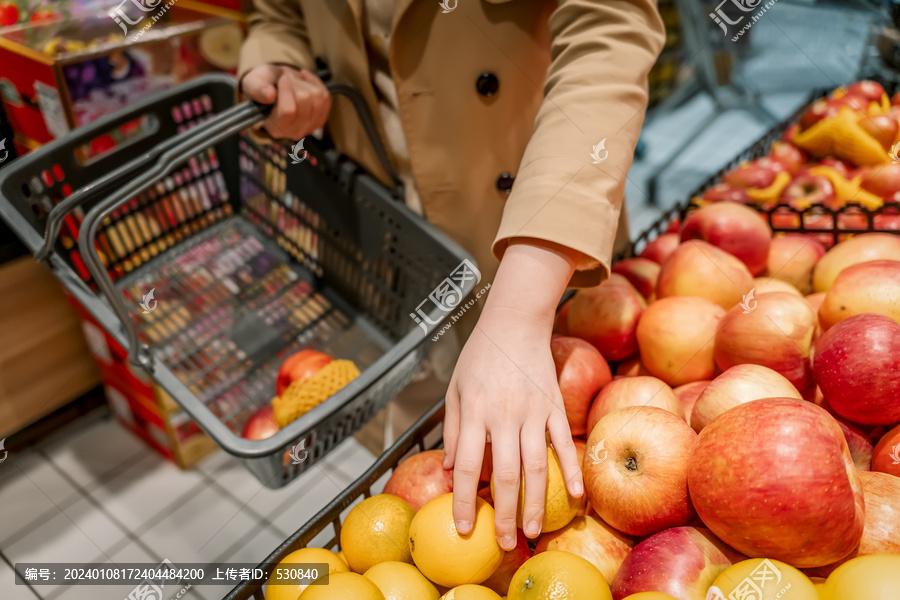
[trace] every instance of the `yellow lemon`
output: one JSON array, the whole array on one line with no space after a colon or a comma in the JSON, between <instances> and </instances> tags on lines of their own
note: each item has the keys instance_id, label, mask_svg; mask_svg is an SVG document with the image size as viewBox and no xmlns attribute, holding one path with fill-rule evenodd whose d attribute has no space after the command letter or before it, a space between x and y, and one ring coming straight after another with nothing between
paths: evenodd
<instances>
[{"instance_id":1,"label":"yellow lemon","mask_svg":"<svg viewBox=\"0 0 900 600\"><path fill-rule=\"evenodd\" d=\"M302 548L287 555L278 565L270 577L266 590L266 600L296 600L300 593L306 589L307 585L296 585L272 584L277 578L280 569L309 569L310 563L324 563L328 564L329 573L342 572L348 572L349 568L343 559L330 551L320 548ZM284 577L290 579L289 574L282 572Z\"/></svg>"},{"instance_id":2,"label":"yellow lemon","mask_svg":"<svg viewBox=\"0 0 900 600\"><path fill-rule=\"evenodd\" d=\"M384 595L375 584L361 575L350 572L338 572L329 575L329 583L320 585L311 584L300 596L297 600L385 600Z\"/></svg>"},{"instance_id":3,"label":"yellow lemon","mask_svg":"<svg viewBox=\"0 0 900 600\"><path fill-rule=\"evenodd\" d=\"M900 591L900 555L883 555L858 556L837 567L827 578L822 598L829 600L896 600Z\"/></svg>"},{"instance_id":4,"label":"yellow lemon","mask_svg":"<svg viewBox=\"0 0 900 600\"><path fill-rule=\"evenodd\" d=\"M513 576L507 596L509 600L545 600L551 598L555 600L613 600L609 586L598 569L586 559L566 551L550 550L536 555L525 562Z\"/></svg>"},{"instance_id":5,"label":"yellow lemon","mask_svg":"<svg viewBox=\"0 0 900 600\"><path fill-rule=\"evenodd\" d=\"M386 600L439 600L440 594L435 586L411 564L394 561L380 563L372 567L364 573L364 577L375 583L382 592Z\"/></svg>"},{"instance_id":6,"label":"yellow lemon","mask_svg":"<svg viewBox=\"0 0 900 600\"><path fill-rule=\"evenodd\" d=\"M495 571L503 558L504 553L496 541L494 525L494 509L481 498L476 498L475 520L471 532L465 536L460 535L456 529L452 511L453 496L450 492L427 503L416 513L409 530L409 545L415 564L426 577L437 584L450 588L468 583L481 583Z\"/></svg>"},{"instance_id":7,"label":"yellow lemon","mask_svg":"<svg viewBox=\"0 0 900 600\"><path fill-rule=\"evenodd\" d=\"M348 513L341 528L341 546L350 569L357 573L363 573L378 563L389 561L412 562L408 543L409 527L415 513L408 503L400 498L389 494L380 494L363 500Z\"/></svg>"},{"instance_id":8,"label":"yellow lemon","mask_svg":"<svg viewBox=\"0 0 900 600\"><path fill-rule=\"evenodd\" d=\"M440 600L501 600L501 598L497 593L490 589L480 585L470 584L465 584L451 589L447 593L442 596Z\"/></svg>"},{"instance_id":9,"label":"yellow lemon","mask_svg":"<svg viewBox=\"0 0 900 600\"><path fill-rule=\"evenodd\" d=\"M574 519L582 505L582 499L571 496L568 492L558 456L555 450L548 447L547 483L545 491L545 501L543 521L541 531L546 532L551 532L562 528ZM517 528L524 528L523 519L525 494L524 489L524 474L519 487L519 498L517 512ZM494 490L494 479L492 475L491 482L491 493L493 498ZM533 515L527 515L529 520Z\"/></svg>"},{"instance_id":10,"label":"yellow lemon","mask_svg":"<svg viewBox=\"0 0 900 600\"><path fill-rule=\"evenodd\" d=\"M754 558L739 562L729 567L714 580L713 587L718 588L722 596L728 598L734 591L737 598L747 594L747 590L761 590L762 595L755 600L820 600L814 585L807 576L797 569L783 562L772 559Z\"/></svg>"}]
</instances>

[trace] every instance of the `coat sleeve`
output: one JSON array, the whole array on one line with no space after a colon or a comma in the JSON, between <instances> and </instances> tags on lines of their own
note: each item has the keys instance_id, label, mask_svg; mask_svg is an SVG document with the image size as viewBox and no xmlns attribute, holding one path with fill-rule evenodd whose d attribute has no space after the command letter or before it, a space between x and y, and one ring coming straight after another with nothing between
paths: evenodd
<instances>
[{"instance_id":1,"label":"coat sleeve","mask_svg":"<svg viewBox=\"0 0 900 600\"><path fill-rule=\"evenodd\" d=\"M315 71L315 59L310 45L307 27L299 0L254 0L255 12L249 17L249 31L242 47L238 72L238 81L250 70L258 65L271 63Z\"/></svg>"},{"instance_id":2,"label":"coat sleeve","mask_svg":"<svg viewBox=\"0 0 900 600\"><path fill-rule=\"evenodd\" d=\"M552 241L583 253L570 285L575 288L595 285L608 278L613 244L626 181L648 102L647 76L663 46L666 34L654 0L561 0L548 21L551 38L551 61L544 84L543 100L512 191L508 199L493 249L499 260L512 238L529 238ZM603 161L596 163L590 154L603 139L606 146L594 154Z\"/></svg>"}]
</instances>

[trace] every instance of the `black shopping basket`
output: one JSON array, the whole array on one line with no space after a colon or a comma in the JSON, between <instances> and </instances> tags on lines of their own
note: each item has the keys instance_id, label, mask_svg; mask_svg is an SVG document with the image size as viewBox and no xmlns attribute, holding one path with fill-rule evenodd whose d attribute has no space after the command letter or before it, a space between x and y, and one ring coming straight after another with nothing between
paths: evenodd
<instances>
[{"instance_id":1,"label":"black shopping basket","mask_svg":"<svg viewBox=\"0 0 900 600\"><path fill-rule=\"evenodd\" d=\"M210 73L70 133L9 164L0 173L0 214L38 259L45 259L69 291L128 352L131 362L143 368L224 450L238 457L266 487L282 487L366 422L410 381L425 356L428 337L451 308L474 288L479 273L466 252L402 204L400 186L386 187L324 141L308 137L303 144L258 146L242 131L264 119L266 110L250 102L234 104L235 86L231 77ZM264 441L250 441L239 436L247 419L273 398L278 367L287 356L303 348L315 348L336 358L353 360L362 373L344 388ZM360 95L346 85L329 83L330 91L350 98L385 170L392 175L387 155ZM132 136L91 158L111 134ZM452 292L439 305L428 298L439 284Z\"/></svg>"}]
</instances>

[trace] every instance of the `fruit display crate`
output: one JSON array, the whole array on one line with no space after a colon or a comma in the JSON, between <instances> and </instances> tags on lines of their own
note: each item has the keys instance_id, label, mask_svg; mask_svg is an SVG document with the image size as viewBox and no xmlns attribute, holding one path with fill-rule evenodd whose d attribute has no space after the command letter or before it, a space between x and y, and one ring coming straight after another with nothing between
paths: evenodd
<instances>
[{"instance_id":1,"label":"fruit display crate","mask_svg":"<svg viewBox=\"0 0 900 600\"><path fill-rule=\"evenodd\" d=\"M900 225L900 202L886 200L880 208L871 209L852 201L836 210L822 205L813 205L804 210L799 210L780 202L770 207L764 207L753 204L749 205L764 215L775 233L801 233L812 234L828 248L854 234L881 231L896 233ZM702 183L683 201L672 208L656 223L634 241L640 246L651 240L649 236L661 233L673 218L684 215L699 206L698 199L702 197L704 192L721 181L724 175L746 161L751 161L767 155L773 142L781 140L789 128L796 123L815 101L828 95L832 90L822 89L811 93L807 101L789 117L774 126ZM885 83L885 88L889 96L897 91L894 85Z\"/></svg>"},{"instance_id":2,"label":"fruit display crate","mask_svg":"<svg viewBox=\"0 0 900 600\"><path fill-rule=\"evenodd\" d=\"M474 289L475 277L457 277L469 254L405 206L399 186L384 185L334 149L327 139L305 138L305 145L256 145L246 131L263 120L268 109L247 101L236 105L233 78L210 73L78 129L5 166L0 175L0 214L37 258L44 259L76 299L178 405L225 450L240 459L266 487L279 488L309 468L329 450L356 431L408 383L425 357L427 339L448 312L429 299L438 285L453 287L460 299ZM273 399L278 368L285 357L309 347L354 362L361 373L343 388L265 440L243 439L240 432L249 418ZM343 84L328 83L330 91L350 98L387 174L393 173L360 94ZM87 157L82 150L112 131L120 132L125 140L98 156ZM417 321L409 317L416 310L423 318Z\"/></svg>"},{"instance_id":3,"label":"fruit display crate","mask_svg":"<svg viewBox=\"0 0 900 600\"><path fill-rule=\"evenodd\" d=\"M392 470L409 455L443 446L439 434L445 411L445 405L443 399L434 405L362 474L349 486L311 519L273 551L258 567L269 573L290 553L308 546L319 547L335 551L339 550L341 525L346 510L360 501L373 495L373 486L387 473ZM243 582L227 594L222 600L265 600L263 583ZM435 443L429 438L436 438Z\"/></svg>"}]
</instances>

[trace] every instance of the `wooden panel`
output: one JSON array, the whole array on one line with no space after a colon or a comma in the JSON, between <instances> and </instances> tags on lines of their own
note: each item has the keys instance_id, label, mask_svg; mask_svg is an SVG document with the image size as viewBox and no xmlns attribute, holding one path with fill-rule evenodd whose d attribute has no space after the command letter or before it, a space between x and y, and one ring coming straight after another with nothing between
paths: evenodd
<instances>
[{"instance_id":1,"label":"wooden panel","mask_svg":"<svg viewBox=\"0 0 900 600\"><path fill-rule=\"evenodd\" d=\"M29 255L0 266L0 440L81 395L99 383L99 377L93 358L86 345L78 316L66 301L59 283L46 266L37 263Z\"/></svg>"}]
</instances>

